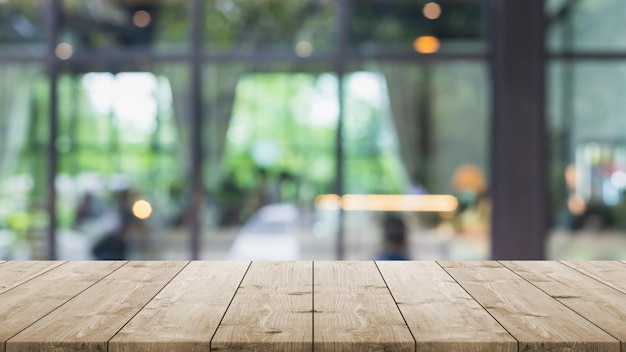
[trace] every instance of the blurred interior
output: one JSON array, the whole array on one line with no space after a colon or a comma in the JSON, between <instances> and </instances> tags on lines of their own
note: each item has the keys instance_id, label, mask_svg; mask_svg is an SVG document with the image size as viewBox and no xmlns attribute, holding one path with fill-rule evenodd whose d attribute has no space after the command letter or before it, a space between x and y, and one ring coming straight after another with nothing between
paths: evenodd
<instances>
[{"instance_id":1,"label":"blurred interior","mask_svg":"<svg viewBox=\"0 0 626 352\"><path fill-rule=\"evenodd\" d=\"M494 137L493 119L507 119L495 113L493 44L492 0L261 0L0 0L0 260L49 259L195 259L212 260L267 259L415 259L476 260L493 258L492 219L494 204L494 157L501 142ZM527 191L546 199L545 216L549 223L540 235L542 259L626 259L626 102L621 93L626 86L626 43L622 24L626 1L539 0L546 23L542 31L545 80L540 116L545 125L545 185Z\"/></svg>"}]
</instances>

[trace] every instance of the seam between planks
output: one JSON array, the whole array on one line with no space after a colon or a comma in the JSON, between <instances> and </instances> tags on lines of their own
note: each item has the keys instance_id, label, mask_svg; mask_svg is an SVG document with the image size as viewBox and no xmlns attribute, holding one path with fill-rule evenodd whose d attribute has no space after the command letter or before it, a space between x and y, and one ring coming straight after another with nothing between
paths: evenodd
<instances>
[{"instance_id":1,"label":"seam between planks","mask_svg":"<svg viewBox=\"0 0 626 352\"><path fill-rule=\"evenodd\" d=\"M621 350L621 340L602 328L591 321L584 316L573 309L566 305L561 301L557 298L551 295L536 285L532 282L526 279L513 270L509 268L505 265L497 261L501 265L505 268L510 271L514 274L538 289L549 297L577 315L581 317L607 334L618 341L620 344L620 352ZM571 268L565 264L558 262L563 265L567 268Z\"/></svg>"},{"instance_id":2,"label":"seam between planks","mask_svg":"<svg viewBox=\"0 0 626 352\"><path fill-rule=\"evenodd\" d=\"M451 278L482 308L488 314L517 342L517 350L520 351L520 343L518 339L495 317L491 314L491 312L482 305L470 292L466 290L464 286L460 283L448 272L445 269L439 262L440 261L435 261L436 264ZM498 264L502 266L499 262Z\"/></svg>"},{"instance_id":3,"label":"seam between planks","mask_svg":"<svg viewBox=\"0 0 626 352\"><path fill-rule=\"evenodd\" d=\"M7 349L6 343L23 331L27 329L42 319L43 319L65 305L74 299L85 291L101 281L115 272L129 263L127 260L124 264L113 270L98 280L97 280L90 285L73 296L51 311L47 313L18 332L9 338L4 342L5 348L5 352ZM60 265L53 268L57 268L66 263L65 261L64 263Z\"/></svg>"},{"instance_id":4,"label":"seam between planks","mask_svg":"<svg viewBox=\"0 0 626 352\"><path fill-rule=\"evenodd\" d=\"M248 267L246 269L236 289L227 306L214 331L209 343L209 351L212 351L212 342L217 332L217 331L220 327L225 316L229 310L230 307L237 293L251 266L253 262L254 261L249 261Z\"/></svg>"},{"instance_id":5,"label":"seam between planks","mask_svg":"<svg viewBox=\"0 0 626 352\"><path fill-rule=\"evenodd\" d=\"M64 261L58 265L51 268L19 284L8 289L0 294L1 295L10 291L46 273L63 265L67 263L67 261ZM26 327L15 334L11 336L4 341L3 340L4 350L5 352L7 349L7 342L18 334L25 330L32 325L43 318L44 317L51 313L52 311L51 311L39 319L32 323L27 326ZM72 297L62 304L63 306L68 301L74 298L76 296ZM0 262L0 266L1 265L8 262ZM53 310L53 311L59 308L58 307Z\"/></svg>"},{"instance_id":6,"label":"seam between planks","mask_svg":"<svg viewBox=\"0 0 626 352\"><path fill-rule=\"evenodd\" d=\"M626 292L607 283L582 271L574 267L569 265L562 261L557 261L561 264L565 265L565 266L574 270L606 286L623 294L626 294ZM626 264L622 262L618 263L624 264Z\"/></svg>"},{"instance_id":7,"label":"seam between planks","mask_svg":"<svg viewBox=\"0 0 626 352\"><path fill-rule=\"evenodd\" d=\"M417 351L417 342L410 327L405 318L401 310L398 305L398 303L390 289L383 274L378 266L378 261L374 261L375 266L387 288L388 291L391 296L398 311L404 322L414 341L414 351Z\"/></svg>"},{"instance_id":8,"label":"seam between planks","mask_svg":"<svg viewBox=\"0 0 626 352\"><path fill-rule=\"evenodd\" d=\"M168 280L166 284L162 287L148 300L146 302L137 312L124 323L122 327L109 338L106 343L106 348L107 352L109 351L109 345L111 340L126 326L127 326L130 321L134 319L135 316L140 312L166 287L170 284L172 280L176 277L189 265L191 261L188 261L173 277Z\"/></svg>"},{"instance_id":9,"label":"seam between planks","mask_svg":"<svg viewBox=\"0 0 626 352\"><path fill-rule=\"evenodd\" d=\"M0 293L0 295L10 291L18 287L35 279L41 276L42 275L47 273L69 262L67 261L63 261L58 265L54 266L44 271L43 271L37 275L30 278ZM8 263L8 260L7 262L4 263ZM2 264L1 262L0 265Z\"/></svg>"}]
</instances>

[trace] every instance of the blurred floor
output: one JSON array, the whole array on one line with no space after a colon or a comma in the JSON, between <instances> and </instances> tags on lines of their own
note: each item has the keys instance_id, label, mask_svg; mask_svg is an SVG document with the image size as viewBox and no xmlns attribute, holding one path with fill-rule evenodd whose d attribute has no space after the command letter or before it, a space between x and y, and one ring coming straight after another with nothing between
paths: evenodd
<instances>
[{"instance_id":1,"label":"blurred floor","mask_svg":"<svg viewBox=\"0 0 626 352\"><path fill-rule=\"evenodd\" d=\"M546 242L546 260L626 260L626 233L582 231L574 233L558 230L551 231ZM408 240L410 260L490 260L488 246L480 241L435 231L411 227ZM138 245L130 243L131 253L128 259L139 260L188 260L190 251L188 231L184 228L173 228L152 234L145 249L140 250ZM368 221L346 221L345 260L368 260L376 258L381 248L381 239L378 224ZM300 260L336 260L336 234L332 231L315 234L310 230L299 233L301 247ZM200 254L200 260L227 260L229 250L239 231L238 226L206 232L201 239L202 247ZM59 259L68 260L93 260L90 250L95 240L80 233L66 231L59 234L57 249ZM44 255L34 253L45 253L45 233L34 242L36 250L18 252L12 260L45 259Z\"/></svg>"},{"instance_id":2,"label":"blurred floor","mask_svg":"<svg viewBox=\"0 0 626 352\"><path fill-rule=\"evenodd\" d=\"M489 259L488 250L484 244L474 241L436 232L417 229L411 229L408 240L410 259L419 260L451 260L482 260ZM346 225L345 246L345 260L371 260L377 257L381 248L381 238L380 231L375 224L359 221L348 221ZM189 239L188 232L184 229L175 229L162 236L161 241L152 251L139 254L137 259L185 260L189 258ZM336 260L336 234L329 232L315 235L310 231L302 231L299 235L301 246L300 260ZM202 240L201 260L227 260L230 247L237 235L239 228L233 227L205 233Z\"/></svg>"}]
</instances>

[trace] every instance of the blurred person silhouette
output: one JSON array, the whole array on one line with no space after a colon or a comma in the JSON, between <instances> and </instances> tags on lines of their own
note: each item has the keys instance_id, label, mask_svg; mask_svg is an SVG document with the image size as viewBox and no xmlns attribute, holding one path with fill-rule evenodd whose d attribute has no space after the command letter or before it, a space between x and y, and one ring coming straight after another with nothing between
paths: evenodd
<instances>
[{"instance_id":1,"label":"blurred person silhouette","mask_svg":"<svg viewBox=\"0 0 626 352\"><path fill-rule=\"evenodd\" d=\"M407 235L407 228L403 219L399 214L390 213L385 215L383 219L383 247L382 251L378 256L377 260L407 260L409 259Z\"/></svg>"},{"instance_id":2,"label":"blurred person silhouette","mask_svg":"<svg viewBox=\"0 0 626 352\"><path fill-rule=\"evenodd\" d=\"M97 218L102 215L103 209L101 205L97 200L94 194L90 192L84 193L79 202L75 211L74 227L80 228L84 223Z\"/></svg>"},{"instance_id":3,"label":"blurred person silhouette","mask_svg":"<svg viewBox=\"0 0 626 352\"><path fill-rule=\"evenodd\" d=\"M96 205L94 200L94 196L90 192L86 192L80 199L74 213L74 226L79 228L82 223L91 219L98 216L98 209L96 209Z\"/></svg>"},{"instance_id":4,"label":"blurred person silhouette","mask_svg":"<svg viewBox=\"0 0 626 352\"><path fill-rule=\"evenodd\" d=\"M133 240L133 237L139 236L139 241L142 243L145 237L147 228L145 224L142 220L135 216L132 209L132 198L130 189L123 189L116 191L115 195L117 206L117 225L114 229L103 236L92 248L92 253L96 259L103 260L124 260L129 258L129 241Z\"/></svg>"}]
</instances>

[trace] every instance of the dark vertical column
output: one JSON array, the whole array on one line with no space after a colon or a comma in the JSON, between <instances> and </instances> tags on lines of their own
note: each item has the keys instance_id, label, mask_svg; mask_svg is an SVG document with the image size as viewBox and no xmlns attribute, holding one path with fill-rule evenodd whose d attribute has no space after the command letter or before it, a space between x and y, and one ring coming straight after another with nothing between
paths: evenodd
<instances>
[{"instance_id":1,"label":"dark vertical column","mask_svg":"<svg viewBox=\"0 0 626 352\"><path fill-rule=\"evenodd\" d=\"M575 83L574 61L566 60L560 62L563 70L560 83L562 108L561 112L562 116L560 151L558 162L561 167L560 177L557 182L553 183L558 193L552 192L557 201L567 201L570 191L566 183L564 176L564 171L568 164L575 161L574 142L573 136L575 131L574 107ZM574 48L574 32L573 17L578 1L569 0L563 7L560 18L555 21L562 21L563 31L560 39L563 43L565 52L571 52ZM550 213L554 217L554 210ZM558 22L551 25L558 25Z\"/></svg>"},{"instance_id":2,"label":"dark vertical column","mask_svg":"<svg viewBox=\"0 0 626 352\"><path fill-rule=\"evenodd\" d=\"M47 210L49 217L47 233L47 259L52 260L57 260L56 245L57 209L56 205L57 199L55 185L58 163L58 155L56 147L56 142L58 134L58 78L59 72L58 60L55 52L59 29L59 22L60 4L59 0L49 0L47 5L48 35L47 68L49 83L49 129L47 151L48 166L46 178L47 188Z\"/></svg>"},{"instance_id":3,"label":"dark vertical column","mask_svg":"<svg viewBox=\"0 0 626 352\"><path fill-rule=\"evenodd\" d=\"M547 139L544 104L544 0L490 0L491 63L493 88L493 109L491 137L491 190L493 199L492 228L492 259L544 259L544 241L548 223L547 158Z\"/></svg>"},{"instance_id":4,"label":"dark vertical column","mask_svg":"<svg viewBox=\"0 0 626 352\"><path fill-rule=\"evenodd\" d=\"M336 176L335 193L341 198L344 193L344 155L343 140L344 138L343 131L345 111L344 96L344 84L347 38L347 0L339 0L336 2L338 11L336 27L336 33L338 33L335 52L334 68L337 76L338 84L338 101L339 107L338 114L336 140ZM338 225L336 243L336 256L337 260L343 260L345 257L345 219L343 207L339 206L338 213Z\"/></svg>"},{"instance_id":5,"label":"dark vertical column","mask_svg":"<svg viewBox=\"0 0 626 352\"><path fill-rule=\"evenodd\" d=\"M190 201L190 248L192 260L198 260L201 245L200 241L201 229L200 213L203 202L202 167L203 157L202 134L203 121L202 120L202 84L203 80L202 59L202 19L203 11L202 0L193 0L190 5L191 33L190 37L191 45L191 60L190 99L191 108L190 131L190 154L191 158L190 177L191 196Z\"/></svg>"}]
</instances>

